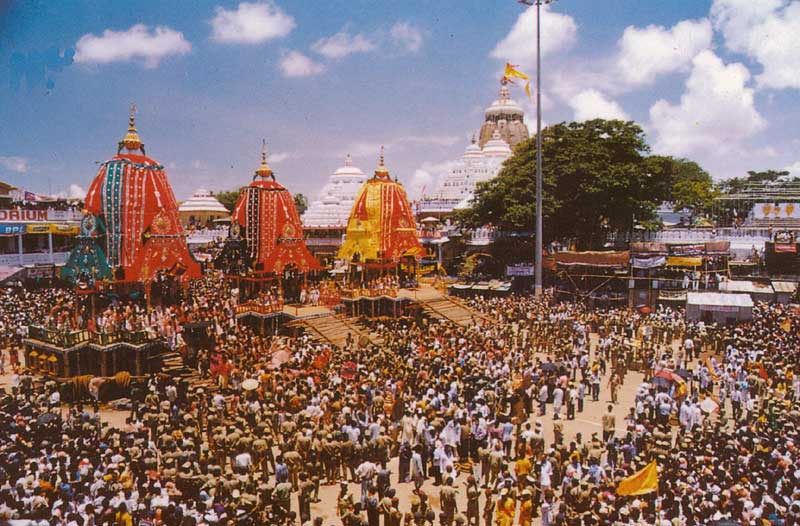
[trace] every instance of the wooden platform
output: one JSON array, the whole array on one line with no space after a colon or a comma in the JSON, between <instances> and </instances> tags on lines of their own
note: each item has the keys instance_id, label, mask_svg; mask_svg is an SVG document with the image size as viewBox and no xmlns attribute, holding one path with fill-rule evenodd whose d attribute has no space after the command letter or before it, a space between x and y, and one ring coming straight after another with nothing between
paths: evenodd
<instances>
[{"instance_id":1,"label":"wooden platform","mask_svg":"<svg viewBox=\"0 0 800 526\"><path fill-rule=\"evenodd\" d=\"M322 343L326 343L338 347L342 347L346 344L349 334L354 341L360 342L365 336L371 344L380 344L381 342L376 336L370 333L353 319L342 315L329 315L300 319L290 322L286 327L298 327L303 329L315 340Z\"/></svg>"},{"instance_id":2,"label":"wooden platform","mask_svg":"<svg viewBox=\"0 0 800 526\"><path fill-rule=\"evenodd\" d=\"M401 295L417 302L429 317L439 320L447 320L462 326L466 326L477 321L496 322L493 318L472 309L458 298L446 295L432 287L421 287L417 289L412 290L404 289L397 296Z\"/></svg>"}]
</instances>

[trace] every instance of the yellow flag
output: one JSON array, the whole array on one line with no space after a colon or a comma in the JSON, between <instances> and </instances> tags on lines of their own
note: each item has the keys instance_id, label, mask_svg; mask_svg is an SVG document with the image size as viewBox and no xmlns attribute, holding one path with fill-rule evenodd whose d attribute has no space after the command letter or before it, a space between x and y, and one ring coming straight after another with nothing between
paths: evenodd
<instances>
[{"instance_id":1,"label":"yellow flag","mask_svg":"<svg viewBox=\"0 0 800 526\"><path fill-rule=\"evenodd\" d=\"M657 464L655 459L644 468L633 475L621 481L617 488L617 494L621 496L633 496L642 495L657 491L658 487L658 481Z\"/></svg>"},{"instance_id":2,"label":"yellow flag","mask_svg":"<svg viewBox=\"0 0 800 526\"><path fill-rule=\"evenodd\" d=\"M791 332L792 324L790 318L787 317L780 325L782 329L786 332Z\"/></svg>"},{"instance_id":3,"label":"yellow flag","mask_svg":"<svg viewBox=\"0 0 800 526\"><path fill-rule=\"evenodd\" d=\"M510 63L506 63L504 74L504 77L507 79L516 78L524 80L529 81L529 76L526 74L519 71ZM530 82L526 82L525 86L525 90L528 97L531 98L530 87Z\"/></svg>"}]
</instances>

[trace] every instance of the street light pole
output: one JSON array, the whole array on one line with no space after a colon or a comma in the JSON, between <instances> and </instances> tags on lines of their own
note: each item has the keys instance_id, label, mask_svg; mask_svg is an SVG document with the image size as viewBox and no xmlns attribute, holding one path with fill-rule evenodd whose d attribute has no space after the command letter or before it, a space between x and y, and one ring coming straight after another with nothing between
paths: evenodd
<instances>
[{"instance_id":1,"label":"street light pole","mask_svg":"<svg viewBox=\"0 0 800 526\"><path fill-rule=\"evenodd\" d=\"M517 0L523 4L529 6L536 5L536 99L537 127L536 136L537 140L536 167L536 214L535 237L535 283L534 287L535 297L541 297L543 289L542 284L543 269L542 268L543 238L542 201L542 146L541 123L541 3L549 4L556 0Z\"/></svg>"}]
</instances>

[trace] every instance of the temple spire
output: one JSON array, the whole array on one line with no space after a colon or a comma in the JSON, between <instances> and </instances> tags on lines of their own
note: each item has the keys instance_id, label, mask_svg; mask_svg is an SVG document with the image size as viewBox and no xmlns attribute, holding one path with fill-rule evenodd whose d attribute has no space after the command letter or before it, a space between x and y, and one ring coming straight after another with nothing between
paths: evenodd
<instances>
[{"instance_id":1,"label":"temple spire","mask_svg":"<svg viewBox=\"0 0 800 526\"><path fill-rule=\"evenodd\" d=\"M136 105L132 103L129 118L129 126L126 134L123 139L119 144L118 154L121 151L123 146L130 151L141 150L144 155L144 145L139 136L135 124L135 119Z\"/></svg>"},{"instance_id":2,"label":"temple spire","mask_svg":"<svg viewBox=\"0 0 800 526\"><path fill-rule=\"evenodd\" d=\"M261 163L259 167L255 172L255 175L264 178L271 177L275 180L273 172L267 163L266 143L265 139L262 139L262 146Z\"/></svg>"},{"instance_id":3,"label":"temple spire","mask_svg":"<svg viewBox=\"0 0 800 526\"><path fill-rule=\"evenodd\" d=\"M375 175L378 176L388 177L389 172L384 163L384 147L385 146L381 145L380 150L379 164L375 172Z\"/></svg>"}]
</instances>

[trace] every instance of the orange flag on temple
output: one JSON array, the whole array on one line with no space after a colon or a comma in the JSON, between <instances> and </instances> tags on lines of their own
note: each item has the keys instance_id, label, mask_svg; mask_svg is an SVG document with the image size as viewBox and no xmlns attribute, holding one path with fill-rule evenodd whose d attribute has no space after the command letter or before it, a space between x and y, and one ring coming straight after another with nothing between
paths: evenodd
<instances>
[{"instance_id":1,"label":"orange flag on temple","mask_svg":"<svg viewBox=\"0 0 800 526\"><path fill-rule=\"evenodd\" d=\"M621 481L617 488L617 494L621 496L634 496L647 494L658 490L658 481L657 464L655 459L644 468L633 475Z\"/></svg>"},{"instance_id":2,"label":"orange flag on temple","mask_svg":"<svg viewBox=\"0 0 800 526\"><path fill-rule=\"evenodd\" d=\"M512 78L516 78L528 81L525 85L525 90L527 95L529 99L531 98L529 77L528 75L517 70L513 64L506 63L504 74L504 79L509 82L513 83Z\"/></svg>"}]
</instances>

